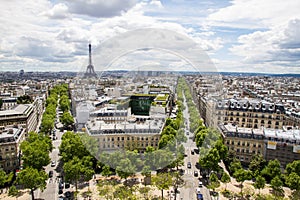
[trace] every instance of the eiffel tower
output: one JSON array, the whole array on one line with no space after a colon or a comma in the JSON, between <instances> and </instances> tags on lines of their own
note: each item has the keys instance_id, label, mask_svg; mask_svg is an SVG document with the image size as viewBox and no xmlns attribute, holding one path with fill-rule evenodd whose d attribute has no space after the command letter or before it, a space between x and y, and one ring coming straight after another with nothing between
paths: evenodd
<instances>
[{"instance_id":1,"label":"eiffel tower","mask_svg":"<svg viewBox=\"0 0 300 200\"><path fill-rule=\"evenodd\" d=\"M93 77L97 78L97 74L95 72L93 64L92 66L92 61L91 48L91 44L89 44L89 65L87 67L86 71L84 75L85 78L89 78Z\"/></svg>"}]
</instances>

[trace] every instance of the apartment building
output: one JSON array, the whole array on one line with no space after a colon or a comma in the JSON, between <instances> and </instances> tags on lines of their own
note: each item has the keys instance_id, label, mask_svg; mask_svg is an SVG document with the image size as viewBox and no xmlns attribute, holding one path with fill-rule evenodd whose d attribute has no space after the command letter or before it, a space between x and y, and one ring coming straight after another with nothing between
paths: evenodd
<instances>
[{"instance_id":1,"label":"apartment building","mask_svg":"<svg viewBox=\"0 0 300 200\"><path fill-rule=\"evenodd\" d=\"M279 160L282 166L286 166L289 163L295 160L299 160L300 158L300 130L296 129L293 129L293 127L285 127L282 129L265 129L264 132L265 140L265 144L266 148L265 157L267 161L275 159Z\"/></svg>"},{"instance_id":2,"label":"apartment building","mask_svg":"<svg viewBox=\"0 0 300 200\"><path fill-rule=\"evenodd\" d=\"M235 126L231 124L221 125L220 124L219 128L224 138L225 144L229 150L235 151L238 159L245 164L249 164L253 155L260 154L264 157L267 161L277 159L279 160L283 168L289 163L300 159L300 130L285 126L281 129L264 128L258 129L248 128Z\"/></svg>"},{"instance_id":3,"label":"apartment building","mask_svg":"<svg viewBox=\"0 0 300 200\"><path fill-rule=\"evenodd\" d=\"M231 123L226 125L222 125L219 127L224 137L224 142L228 149L236 152L236 156L242 163L249 164L251 160L252 156L258 154L265 155L264 134L263 130L261 129L256 129L246 128L235 126L234 127Z\"/></svg>"},{"instance_id":4,"label":"apartment building","mask_svg":"<svg viewBox=\"0 0 300 200\"><path fill-rule=\"evenodd\" d=\"M0 126L15 125L22 125L25 129L26 133L27 133L31 131L36 131L38 127L37 127L40 120L42 116L43 108L43 98L36 98L34 102L31 104L19 104L14 107L14 108L7 110L0 111Z\"/></svg>"},{"instance_id":5,"label":"apartment building","mask_svg":"<svg viewBox=\"0 0 300 200\"><path fill-rule=\"evenodd\" d=\"M255 128L265 127L268 128L280 129L284 126L285 114L285 110L283 104L277 104L268 102L263 100L251 99L224 99L226 100L221 100L217 102L215 111L216 113L218 123L229 123L234 124L240 127Z\"/></svg>"},{"instance_id":6,"label":"apartment building","mask_svg":"<svg viewBox=\"0 0 300 200\"><path fill-rule=\"evenodd\" d=\"M0 168L2 168L7 173L15 170L19 167L20 161L19 156L20 158L20 146L21 142L25 140L25 128L24 128L20 126L1 126L0 129Z\"/></svg>"},{"instance_id":7,"label":"apartment building","mask_svg":"<svg viewBox=\"0 0 300 200\"><path fill-rule=\"evenodd\" d=\"M133 150L136 149L140 152L144 152L147 146L157 147L159 142L160 134L164 126L165 121L165 117L159 118L154 119L148 116L130 116L128 121L124 121L120 123L108 124L101 120L97 120L97 118L94 118L88 121L86 125L86 130L90 137L94 138L98 143L100 151L113 151L123 149Z\"/></svg>"}]
</instances>

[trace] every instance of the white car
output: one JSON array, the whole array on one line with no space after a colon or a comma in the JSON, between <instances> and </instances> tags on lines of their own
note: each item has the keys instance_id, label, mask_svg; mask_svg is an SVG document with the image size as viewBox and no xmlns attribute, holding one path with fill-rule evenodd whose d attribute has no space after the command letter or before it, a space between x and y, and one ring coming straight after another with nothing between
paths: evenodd
<instances>
[{"instance_id":1,"label":"white car","mask_svg":"<svg viewBox=\"0 0 300 200\"><path fill-rule=\"evenodd\" d=\"M201 187L203 186L202 180L201 182L200 180L198 186Z\"/></svg>"},{"instance_id":2,"label":"white car","mask_svg":"<svg viewBox=\"0 0 300 200\"><path fill-rule=\"evenodd\" d=\"M51 162L51 167L55 167L56 166L56 162L54 161Z\"/></svg>"}]
</instances>

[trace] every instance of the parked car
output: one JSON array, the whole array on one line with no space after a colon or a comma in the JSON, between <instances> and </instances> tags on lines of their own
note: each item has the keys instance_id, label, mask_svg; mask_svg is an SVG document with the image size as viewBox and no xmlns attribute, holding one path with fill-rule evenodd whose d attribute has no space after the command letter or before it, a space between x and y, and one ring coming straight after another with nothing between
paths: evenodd
<instances>
[{"instance_id":1,"label":"parked car","mask_svg":"<svg viewBox=\"0 0 300 200\"><path fill-rule=\"evenodd\" d=\"M68 188L70 188L70 183L66 182L65 181L65 186L66 190Z\"/></svg>"},{"instance_id":2,"label":"parked car","mask_svg":"<svg viewBox=\"0 0 300 200\"><path fill-rule=\"evenodd\" d=\"M65 193L65 197L70 198L71 197L71 193L72 192L68 191Z\"/></svg>"},{"instance_id":3,"label":"parked car","mask_svg":"<svg viewBox=\"0 0 300 200\"><path fill-rule=\"evenodd\" d=\"M56 165L56 161L52 161L51 163L51 167L55 167Z\"/></svg>"},{"instance_id":4,"label":"parked car","mask_svg":"<svg viewBox=\"0 0 300 200\"><path fill-rule=\"evenodd\" d=\"M49 178L52 178L53 176L53 171L49 171Z\"/></svg>"},{"instance_id":5,"label":"parked car","mask_svg":"<svg viewBox=\"0 0 300 200\"><path fill-rule=\"evenodd\" d=\"M58 195L59 194L63 194L63 189L59 189Z\"/></svg>"},{"instance_id":6,"label":"parked car","mask_svg":"<svg viewBox=\"0 0 300 200\"><path fill-rule=\"evenodd\" d=\"M203 200L203 195L201 194L197 194L197 200Z\"/></svg>"},{"instance_id":7,"label":"parked car","mask_svg":"<svg viewBox=\"0 0 300 200\"><path fill-rule=\"evenodd\" d=\"M59 182L59 189L63 189L64 185L63 186L63 182Z\"/></svg>"},{"instance_id":8,"label":"parked car","mask_svg":"<svg viewBox=\"0 0 300 200\"><path fill-rule=\"evenodd\" d=\"M187 164L187 168L191 168L191 162L188 162Z\"/></svg>"},{"instance_id":9,"label":"parked car","mask_svg":"<svg viewBox=\"0 0 300 200\"><path fill-rule=\"evenodd\" d=\"M194 176L197 177L198 177L198 171L194 171Z\"/></svg>"},{"instance_id":10,"label":"parked car","mask_svg":"<svg viewBox=\"0 0 300 200\"><path fill-rule=\"evenodd\" d=\"M201 187L203 186L203 182L201 181L199 181L198 186Z\"/></svg>"}]
</instances>

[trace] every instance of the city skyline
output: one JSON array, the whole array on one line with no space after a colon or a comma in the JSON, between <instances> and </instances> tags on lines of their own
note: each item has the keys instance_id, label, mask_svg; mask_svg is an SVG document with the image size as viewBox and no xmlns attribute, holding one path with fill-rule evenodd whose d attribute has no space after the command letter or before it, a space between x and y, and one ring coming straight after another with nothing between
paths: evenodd
<instances>
[{"instance_id":1,"label":"city skyline","mask_svg":"<svg viewBox=\"0 0 300 200\"><path fill-rule=\"evenodd\" d=\"M133 0L125 1L117 0L108 2L100 0L86 2L81 0L71 1L54 0L50 1L43 0L35 1L28 0L26 1L3 2L4 8L0 15L0 20L4 28L1 32L0 49L0 56L1 60L0 71L18 71L22 69L26 71L85 71L88 61L88 43L91 43L96 58L99 49L104 42L114 37L127 32L147 28L158 28L168 30L182 35L197 43L200 47L209 57L219 72L289 73L300 74L299 47L300 15L297 8L300 6L300 2L290 0L284 1L262 1L254 0L244 1L240 0L226 1L166 0ZM163 65L167 62L170 69L174 66L185 68L187 64L183 59L167 53L155 50L136 51L119 58L115 65L122 63L138 67L143 66L150 66L156 68ZM95 66L97 72L100 66Z\"/></svg>"}]
</instances>

